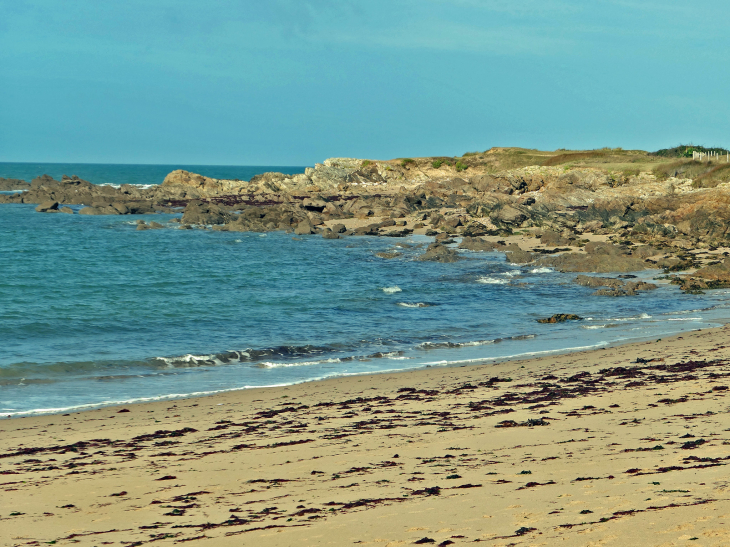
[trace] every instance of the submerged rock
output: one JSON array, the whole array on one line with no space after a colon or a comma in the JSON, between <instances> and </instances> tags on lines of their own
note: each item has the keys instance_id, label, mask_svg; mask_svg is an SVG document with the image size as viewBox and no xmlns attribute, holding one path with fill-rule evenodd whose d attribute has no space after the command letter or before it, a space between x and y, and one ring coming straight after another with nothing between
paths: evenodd
<instances>
[{"instance_id":1,"label":"submerged rock","mask_svg":"<svg viewBox=\"0 0 730 547\"><path fill-rule=\"evenodd\" d=\"M583 318L577 315L573 314L555 314L549 318L537 319L537 323L558 323L567 321L571 320L582 320Z\"/></svg>"}]
</instances>

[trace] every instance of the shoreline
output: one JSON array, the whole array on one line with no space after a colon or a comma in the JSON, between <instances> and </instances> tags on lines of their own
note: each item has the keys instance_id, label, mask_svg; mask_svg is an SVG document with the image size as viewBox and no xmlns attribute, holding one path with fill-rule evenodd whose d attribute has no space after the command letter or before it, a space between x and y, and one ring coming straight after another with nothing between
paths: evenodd
<instances>
[{"instance_id":1,"label":"shoreline","mask_svg":"<svg viewBox=\"0 0 730 547\"><path fill-rule=\"evenodd\" d=\"M336 373L329 377L308 379L290 383L258 386L248 386L180 394L171 394L158 396L101 403L92 403L65 408L39 409L13 414L0 414L0 421L34 417L49 417L69 413L73 414L124 406L154 404L212 397L225 394L253 390L261 390L278 389L306 384L335 381L340 379L375 375L400 375L420 371L469 367L476 368L510 362L527 362L554 357L585 353L649 342L655 337L644 335L633 339L604 342L588 346L528 352L505 356L476 358L453 362L436 362L405 369L396 369L377 371L367 371L352 373ZM730 326L730 318L726 322L716 327L703 328L677 332L662 338L668 340L686 334L709 330L718 330Z\"/></svg>"},{"instance_id":2,"label":"shoreline","mask_svg":"<svg viewBox=\"0 0 730 547\"><path fill-rule=\"evenodd\" d=\"M216 545L240 545L245 539L259 545L407 545L415 542L454 545L482 540L494 545L564 544L569 545L679 545L697 536L706 545L726 545L730 537L730 487L723 469L730 456L730 433L726 432L730 348L725 346L730 325L648 341L483 366L434 367L411 371L342 377L281 387L241 390L201 397L102 408L74 413L34 416L1 421L0 472L3 476L0 518L15 546L42 543L96 545L99 541L167 544L213 540Z\"/></svg>"}]
</instances>

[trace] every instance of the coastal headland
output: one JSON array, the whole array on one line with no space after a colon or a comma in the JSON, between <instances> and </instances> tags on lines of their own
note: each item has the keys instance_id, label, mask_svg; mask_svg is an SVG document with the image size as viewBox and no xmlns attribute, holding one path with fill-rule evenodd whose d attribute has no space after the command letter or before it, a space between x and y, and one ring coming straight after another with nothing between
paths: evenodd
<instances>
[{"instance_id":1,"label":"coastal headland","mask_svg":"<svg viewBox=\"0 0 730 547\"><path fill-rule=\"evenodd\" d=\"M726 467L730 457L728 425L729 330L725 327L599 350L482 366L426 369L402 373L347 377L283 387L236 391L205 397L99 409L78 413L3 420L0 447L0 527L5 545L385 545L556 545L675 546L693 540L702 545L727 545L730 540L730 493Z\"/></svg>"},{"instance_id":2,"label":"coastal headland","mask_svg":"<svg viewBox=\"0 0 730 547\"><path fill-rule=\"evenodd\" d=\"M18 191L0 196L0 203L33 203L42 214L135 215L162 212L183 212L182 216L165 223L139 220L138 230L170 228L249 232L288 231L300 236L313 234L332 239L365 234L398 238L412 233L436 236L421 259L448 262L459 258L448 244L453 236L462 237L462 249L504 251L512 263L533 263L565 271L610 273L660 268L686 292L730 286L730 264L726 261L730 211L730 163L719 152L700 161L693 157L694 148L685 146L651 153L618 149L546 152L516 148L496 148L459 157L402 158L384 161L333 157L295 176L272 172L254 176L250 181L220 180L180 170L171 172L161 184L148 187L95 185L71 175L59 181L45 175L28 182L10 179L0 179L0 189ZM607 286L601 294L616 296L635 293L635 287ZM379 255L383 260L398 256L397 250Z\"/></svg>"}]
</instances>

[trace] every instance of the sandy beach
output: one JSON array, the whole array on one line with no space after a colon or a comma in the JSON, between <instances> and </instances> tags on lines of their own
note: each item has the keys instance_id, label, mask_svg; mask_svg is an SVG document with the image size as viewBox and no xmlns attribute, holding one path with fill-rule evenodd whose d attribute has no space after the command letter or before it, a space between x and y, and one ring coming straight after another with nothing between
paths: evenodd
<instances>
[{"instance_id":1,"label":"sandy beach","mask_svg":"<svg viewBox=\"0 0 730 547\"><path fill-rule=\"evenodd\" d=\"M402 373L347 377L286 387L245 390L198 398L99 409L85 412L4 420L0 422L0 526L3 545L169 545L178 543L209 545L457 545L480 542L490 545L691 545L730 545L730 484L725 467L730 459L728 423L729 326L600 350L478 366L427 369Z\"/></svg>"}]
</instances>

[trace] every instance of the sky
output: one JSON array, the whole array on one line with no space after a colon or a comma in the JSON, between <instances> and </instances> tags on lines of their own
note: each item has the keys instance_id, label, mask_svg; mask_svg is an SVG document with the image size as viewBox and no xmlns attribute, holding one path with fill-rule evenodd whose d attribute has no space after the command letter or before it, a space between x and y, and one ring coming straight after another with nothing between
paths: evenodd
<instances>
[{"instance_id":1,"label":"sky","mask_svg":"<svg viewBox=\"0 0 730 547\"><path fill-rule=\"evenodd\" d=\"M502 146L548 149L592 149L606 146L651 150L686 143L730 147L730 34L727 30L730 13L725 2L597 0L247 0L0 0L0 161L244 165L311 165L330 157L389 158L460 154Z\"/></svg>"}]
</instances>

